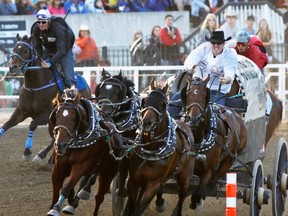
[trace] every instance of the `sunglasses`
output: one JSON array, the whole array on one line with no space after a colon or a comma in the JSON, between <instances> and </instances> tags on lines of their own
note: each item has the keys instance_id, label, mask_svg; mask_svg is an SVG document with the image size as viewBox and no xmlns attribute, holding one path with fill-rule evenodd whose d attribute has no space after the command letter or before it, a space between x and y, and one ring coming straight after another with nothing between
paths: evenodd
<instances>
[{"instance_id":1,"label":"sunglasses","mask_svg":"<svg viewBox=\"0 0 288 216\"><path fill-rule=\"evenodd\" d=\"M220 45L224 43L222 42L211 42L212 45L216 45L214 44Z\"/></svg>"},{"instance_id":2,"label":"sunglasses","mask_svg":"<svg viewBox=\"0 0 288 216\"><path fill-rule=\"evenodd\" d=\"M245 43L237 43L237 47L246 47L248 45Z\"/></svg>"},{"instance_id":3,"label":"sunglasses","mask_svg":"<svg viewBox=\"0 0 288 216\"><path fill-rule=\"evenodd\" d=\"M37 21L38 24L40 24L44 25L48 22L46 21Z\"/></svg>"}]
</instances>

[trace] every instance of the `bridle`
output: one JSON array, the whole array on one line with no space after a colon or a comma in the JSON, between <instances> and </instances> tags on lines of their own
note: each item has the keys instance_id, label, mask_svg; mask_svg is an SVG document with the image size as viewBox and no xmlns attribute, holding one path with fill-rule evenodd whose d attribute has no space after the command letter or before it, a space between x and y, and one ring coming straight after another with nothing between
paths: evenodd
<instances>
[{"instance_id":1,"label":"bridle","mask_svg":"<svg viewBox=\"0 0 288 216\"><path fill-rule=\"evenodd\" d=\"M67 110L71 109L76 111L77 115L76 120L76 124L73 129L72 131L67 127L64 125L59 125L55 126L53 130L54 136L56 136L60 128L65 130L69 135L71 139L79 134L78 133L78 132L81 120L81 116L78 105L75 105L65 101L65 102L59 104L59 106L54 109L58 109L57 110L55 114L57 114L58 111L59 113L60 107L62 107L61 109L67 109ZM65 105L65 108L64 107Z\"/></svg>"},{"instance_id":2,"label":"bridle","mask_svg":"<svg viewBox=\"0 0 288 216\"><path fill-rule=\"evenodd\" d=\"M163 111L159 110L153 106L149 105L150 106L144 106L142 110L141 111L141 116L143 117L146 111L150 110L154 111L157 115L157 120L154 122L152 124L150 133L153 134L158 125L162 122L163 118L163 112L166 112L166 109L162 110ZM167 101L166 97L163 92L160 92L162 91L156 89L149 93L151 94L154 93L160 94L167 106ZM141 120L142 122L142 117Z\"/></svg>"},{"instance_id":3,"label":"bridle","mask_svg":"<svg viewBox=\"0 0 288 216\"><path fill-rule=\"evenodd\" d=\"M15 46L16 47L18 45L23 46L23 45L29 48L30 56L29 54L30 58L28 59L26 59L22 56L17 53L16 54L13 50L13 53L8 57L11 59L13 59L15 57L21 60L22 63L20 67L20 70L26 70L26 67L32 62L37 59L37 55L36 51L30 43L23 41L18 41Z\"/></svg>"},{"instance_id":4,"label":"bridle","mask_svg":"<svg viewBox=\"0 0 288 216\"><path fill-rule=\"evenodd\" d=\"M207 105L208 103L205 104L205 107L201 106L199 103L195 102L194 102L187 106L186 107L186 116L185 114L186 121L188 121L190 126L198 126L200 122L204 121L205 114L207 111ZM204 82L199 80L192 80L192 81L187 87L187 93L189 89L192 85L194 85L202 86L206 89L207 88ZM194 108L192 107L197 107L200 111L198 115L194 116L189 116L188 114L190 109Z\"/></svg>"},{"instance_id":5,"label":"bridle","mask_svg":"<svg viewBox=\"0 0 288 216\"><path fill-rule=\"evenodd\" d=\"M117 115L117 111L120 109L121 105L125 104L130 101L130 99L126 100L124 100L126 95L123 97L119 97L116 103L113 103L109 98L105 97L102 98L100 95L100 99L98 101L100 107L103 106L110 106L112 107L112 111L110 114L111 117L113 117L113 115ZM100 91L100 89L106 85L110 85L119 87L121 92L124 91L125 91L126 87L125 86L120 80L113 78L109 78L105 80L100 84L98 91Z\"/></svg>"}]
</instances>

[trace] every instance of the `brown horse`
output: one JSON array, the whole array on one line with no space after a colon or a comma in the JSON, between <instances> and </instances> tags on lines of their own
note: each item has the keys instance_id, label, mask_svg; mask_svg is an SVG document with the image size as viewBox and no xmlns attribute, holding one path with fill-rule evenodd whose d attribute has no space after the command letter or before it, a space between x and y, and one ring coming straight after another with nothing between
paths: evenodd
<instances>
[{"instance_id":1,"label":"brown horse","mask_svg":"<svg viewBox=\"0 0 288 216\"><path fill-rule=\"evenodd\" d=\"M266 89L266 94L269 94L270 98L271 98L272 106L269 116L268 120L268 124L266 126L265 146L265 148L266 148L269 141L280 124L282 119L283 107L281 100L279 100L279 99L275 93L275 92L270 89Z\"/></svg>"},{"instance_id":2,"label":"brown horse","mask_svg":"<svg viewBox=\"0 0 288 216\"><path fill-rule=\"evenodd\" d=\"M210 95L210 90L207 88L206 83L199 78L193 79L189 76L187 76L188 84L186 91L183 93L182 98L186 108L186 120L193 132L195 139L195 150L198 152L206 155L206 161L196 161L194 174L199 177L200 181L196 189L191 196L191 203L190 208L195 209L202 206L202 202L211 188L215 186L216 182L229 170L236 158L245 148L248 134L247 129L241 117L233 110L209 103Z\"/></svg>"},{"instance_id":3,"label":"brown horse","mask_svg":"<svg viewBox=\"0 0 288 216\"><path fill-rule=\"evenodd\" d=\"M101 82L97 85L95 93L96 99L100 108L101 114L105 119L105 120L113 122L120 133L122 137L123 142L133 142L136 136L136 130L139 126L140 108L140 104L139 95L134 90L134 83L126 77L122 75L122 72L116 75L112 76L106 71L103 69L101 77ZM123 197L127 196L127 192L125 188L125 185L128 172L128 160L125 156L120 163L120 167L119 171L120 175L119 181L119 187L117 191L118 195ZM81 190L78 194L79 197L84 200L89 199L91 191L91 186L95 183L97 175L92 175L89 179L87 183Z\"/></svg>"},{"instance_id":4,"label":"brown horse","mask_svg":"<svg viewBox=\"0 0 288 216\"><path fill-rule=\"evenodd\" d=\"M110 184L118 170L118 155L120 158L122 144L122 140L114 125L108 122L103 122L95 106L92 102L85 99L80 99L80 94L75 90L71 89L64 92L66 96L62 99L58 93L56 100L56 106L50 117L49 129L54 131L55 143L52 154L53 166L52 174L53 194L51 209L47 214L53 216L58 215L64 201L67 197L70 208L69 214L74 213L71 209L77 207L79 198L76 195L74 198L74 187L82 176L97 173L100 178L98 192L95 198L96 203L94 215L97 215L100 206L104 199L104 196L109 189ZM66 178L65 185L62 184Z\"/></svg>"},{"instance_id":5,"label":"brown horse","mask_svg":"<svg viewBox=\"0 0 288 216\"><path fill-rule=\"evenodd\" d=\"M58 91L57 83L61 83L55 79L56 73L46 68L42 68L40 65L40 60L38 59L36 51L32 45L32 37L23 36L21 39L17 34L17 42L13 50L10 61L9 60L10 75L20 75L24 74L24 85L21 87L19 95L19 101L16 108L8 121L0 129L0 137L9 129L29 117L33 119L29 126L29 131L27 140L25 146L23 157L24 160L30 160L32 156L31 150L33 146L33 136L34 132L39 125L47 125L49 116L53 108L52 101L55 97ZM82 96L87 98L91 96L90 88L88 86L85 82L85 88L80 91ZM43 159L52 147L52 141L45 151L41 153L39 159Z\"/></svg>"},{"instance_id":6,"label":"brown horse","mask_svg":"<svg viewBox=\"0 0 288 216\"><path fill-rule=\"evenodd\" d=\"M193 152L194 137L188 125L179 121L175 122L166 110L167 103L167 99L166 95L168 87L167 83L161 88L156 88L153 79L150 85L151 91L146 98L142 100L141 121L142 123L139 129L139 132L135 140L135 146L129 158L129 177L127 185L128 193L128 198L123 215L141 215L153 198L159 191L168 178L174 177L178 184L178 202L173 212L173 215L181 215L183 202L188 194L189 185L193 174L195 158L191 156ZM141 189L138 194L139 187Z\"/></svg>"}]
</instances>

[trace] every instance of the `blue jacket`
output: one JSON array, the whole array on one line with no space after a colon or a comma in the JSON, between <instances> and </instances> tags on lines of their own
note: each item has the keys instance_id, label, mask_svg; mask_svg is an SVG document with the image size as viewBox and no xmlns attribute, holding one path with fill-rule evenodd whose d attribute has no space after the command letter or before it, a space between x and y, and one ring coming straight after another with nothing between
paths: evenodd
<instances>
[{"instance_id":1,"label":"blue jacket","mask_svg":"<svg viewBox=\"0 0 288 216\"><path fill-rule=\"evenodd\" d=\"M78 1L78 6L79 12L77 12L77 10L76 5L72 3L72 0L68 0L70 1L66 1L64 4L64 8L66 13L70 7L70 12L68 13L73 14L81 14L88 13L88 12L83 2L82 1Z\"/></svg>"},{"instance_id":2,"label":"blue jacket","mask_svg":"<svg viewBox=\"0 0 288 216\"><path fill-rule=\"evenodd\" d=\"M149 5L148 6L151 11L165 11L168 6L169 6L169 2L166 0L150 0L149 3Z\"/></svg>"}]
</instances>

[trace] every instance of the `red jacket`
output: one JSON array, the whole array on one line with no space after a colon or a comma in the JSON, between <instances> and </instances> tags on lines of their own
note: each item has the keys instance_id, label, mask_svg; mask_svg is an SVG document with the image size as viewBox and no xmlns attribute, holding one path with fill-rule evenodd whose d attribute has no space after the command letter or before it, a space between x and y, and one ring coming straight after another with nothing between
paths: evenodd
<instances>
[{"instance_id":1,"label":"red jacket","mask_svg":"<svg viewBox=\"0 0 288 216\"><path fill-rule=\"evenodd\" d=\"M173 27L173 31L174 31L176 37L174 39L170 37L167 33L167 29L166 28L168 27L163 27L162 29L161 27L160 34L160 39L165 46L181 45L180 44L182 43L182 39L179 31L176 27Z\"/></svg>"},{"instance_id":2,"label":"red jacket","mask_svg":"<svg viewBox=\"0 0 288 216\"><path fill-rule=\"evenodd\" d=\"M246 57L253 61L261 70L267 65L268 61L268 59L267 54L262 51L261 52L261 48L263 51L264 46L261 40L256 36L251 36L248 48L244 53L239 53L237 46L235 48L237 53Z\"/></svg>"}]
</instances>

